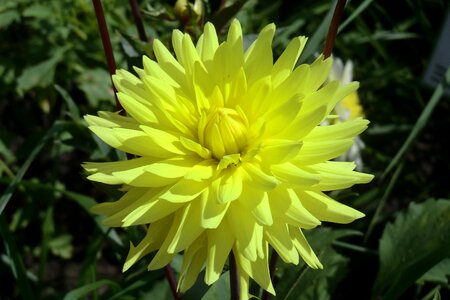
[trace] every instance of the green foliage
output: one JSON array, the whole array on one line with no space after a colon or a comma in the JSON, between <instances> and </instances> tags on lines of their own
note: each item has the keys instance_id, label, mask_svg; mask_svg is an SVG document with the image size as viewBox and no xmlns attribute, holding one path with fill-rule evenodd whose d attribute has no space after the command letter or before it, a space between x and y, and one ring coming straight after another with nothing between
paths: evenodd
<instances>
[{"instance_id":1,"label":"green foliage","mask_svg":"<svg viewBox=\"0 0 450 300\"><path fill-rule=\"evenodd\" d=\"M407 211L399 215L393 224L387 224L380 241L379 251L380 255L380 269L374 287L374 293L377 295L384 295L382 299L396 299L399 295L424 274L434 266L445 259L450 257L450 200L431 200L420 204L411 203ZM419 240L418 237L423 237L424 240Z\"/></svg>"},{"instance_id":2,"label":"green foliage","mask_svg":"<svg viewBox=\"0 0 450 300\"><path fill-rule=\"evenodd\" d=\"M0 185L0 294L2 299L173 299L162 270L149 273L146 268L150 258L145 258L125 273L121 272L130 240L134 242L143 238L141 228L111 229L102 225L102 217L91 215L90 208L97 203L117 199L118 194L101 185L94 186L85 180L80 164L85 161L111 161L126 157L91 135L82 118L84 114L102 110L115 111L114 95L91 1L1 0L0 5ZM312 270L302 262L297 266L278 263L274 281L278 299L447 299L450 294L450 201L428 199L450 199L447 173L450 166L445 131L450 126L448 97L443 94L444 84L433 92L423 87L421 81L449 5L448 1L438 0L430 1L410 0L401 2L348 1L333 53L345 60L351 59L355 67L354 79L361 82L359 94L366 116L372 123L362 138L367 146L363 154L365 172L376 174L376 180L369 185L335 193L337 199L364 212L368 216L344 227L326 224L320 229L305 232L309 241L324 266L324 270ZM264 25L274 21L278 29L274 39L274 56L278 57L293 36L306 35L310 39L299 61L308 62L321 51L336 0L274 1L265 0L229 1L221 8L222 1L204 0L202 18L191 8L184 17L174 10L175 1L139 0L147 39L159 38L165 45L170 45L171 31L176 28L189 32L195 40L201 32L202 21L209 20L223 28L234 15L241 21L246 46L250 44ZM151 43L138 38L128 1L102 1L117 66L131 71L131 65L140 65L142 53L153 57ZM230 293L229 274L226 270L215 285L208 287L200 279L183 299L227 299ZM180 262L178 255L173 263L175 275L179 274ZM263 293L252 285L252 293L259 296Z\"/></svg>"}]
</instances>

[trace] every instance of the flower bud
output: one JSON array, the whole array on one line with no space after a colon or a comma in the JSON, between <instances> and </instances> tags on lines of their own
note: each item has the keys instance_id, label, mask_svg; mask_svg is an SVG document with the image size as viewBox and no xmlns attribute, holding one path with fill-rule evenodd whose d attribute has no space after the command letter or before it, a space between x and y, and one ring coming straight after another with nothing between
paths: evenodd
<instances>
[{"instance_id":1,"label":"flower bud","mask_svg":"<svg viewBox=\"0 0 450 300\"><path fill-rule=\"evenodd\" d=\"M247 142L247 127L243 119L235 110L227 108L220 108L214 110L209 114L204 133L205 146L209 148L217 159L221 159L225 155L239 153L243 150Z\"/></svg>"}]
</instances>

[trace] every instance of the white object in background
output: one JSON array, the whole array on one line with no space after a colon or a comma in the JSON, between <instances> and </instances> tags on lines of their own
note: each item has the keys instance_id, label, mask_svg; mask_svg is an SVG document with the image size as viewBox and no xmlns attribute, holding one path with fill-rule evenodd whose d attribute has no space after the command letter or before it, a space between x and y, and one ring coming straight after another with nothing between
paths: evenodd
<instances>
[{"instance_id":1,"label":"white object in background","mask_svg":"<svg viewBox=\"0 0 450 300\"><path fill-rule=\"evenodd\" d=\"M434 88L439 84L444 77L447 69L450 65L450 9L447 14L446 20L440 34L438 42L434 51L432 57L425 74L423 81L427 86ZM450 95L450 88L445 89L445 95Z\"/></svg>"}]
</instances>

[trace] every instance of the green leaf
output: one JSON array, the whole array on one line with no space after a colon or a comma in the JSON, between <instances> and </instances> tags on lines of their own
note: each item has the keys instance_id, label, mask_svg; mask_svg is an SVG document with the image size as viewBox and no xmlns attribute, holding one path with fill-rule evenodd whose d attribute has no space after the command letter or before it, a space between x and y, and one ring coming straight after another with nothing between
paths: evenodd
<instances>
[{"instance_id":1,"label":"green leaf","mask_svg":"<svg viewBox=\"0 0 450 300\"><path fill-rule=\"evenodd\" d=\"M93 291L97 290L97 289L106 285L111 287L114 290L119 290L120 286L116 283L110 280L98 280L100 281L93 282L80 287L73 290L66 294L63 300L74 300L79 299L83 297Z\"/></svg>"},{"instance_id":2,"label":"green leaf","mask_svg":"<svg viewBox=\"0 0 450 300\"><path fill-rule=\"evenodd\" d=\"M8 10L0 12L0 29L6 28L11 24L20 20L20 14L15 10Z\"/></svg>"},{"instance_id":3,"label":"green leaf","mask_svg":"<svg viewBox=\"0 0 450 300\"><path fill-rule=\"evenodd\" d=\"M72 240L72 236L68 234L63 234L61 235L56 237L50 240L48 245L53 255L58 256L64 259L68 259L72 258L73 250Z\"/></svg>"},{"instance_id":4,"label":"green leaf","mask_svg":"<svg viewBox=\"0 0 450 300\"><path fill-rule=\"evenodd\" d=\"M35 295L33 293L26 275L26 271L24 266L23 261L20 255L15 242L6 222L4 215L0 215L0 233L7 255L11 261L11 270L13 274L17 284L18 290L23 299L35 299Z\"/></svg>"},{"instance_id":5,"label":"green leaf","mask_svg":"<svg viewBox=\"0 0 450 300\"><path fill-rule=\"evenodd\" d=\"M407 211L399 215L393 224L391 223L386 226L379 244L380 262L380 269L373 290L375 298L382 296L383 299L395 299L399 296L410 286L425 273L442 260L450 256L450 205L450 200L428 200L427 202L419 204L411 203Z\"/></svg>"},{"instance_id":6,"label":"green leaf","mask_svg":"<svg viewBox=\"0 0 450 300\"><path fill-rule=\"evenodd\" d=\"M340 280L344 278L346 273L347 258L337 253L332 246L333 241L343 237L362 234L360 232L351 230L333 230L329 228L321 228L311 231L304 231L307 235L307 239L311 246L315 251L319 259L324 266L323 270L315 270L308 267L302 260L296 268L291 265L279 266L282 273L280 281L276 287L277 295L277 299L291 300L296 299L297 300L309 299L313 300L320 299L328 299L335 289Z\"/></svg>"},{"instance_id":7,"label":"green leaf","mask_svg":"<svg viewBox=\"0 0 450 300\"><path fill-rule=\"evenodd\" d=\"M56 121L53 125L47 132L45 135L30 153L23 165L22 165L14 178L8 186L0 198L0 215L2 214L4 209L10 200L15 189L36 157L40 152L47 142L56 135L65 129L71 123Z\"/></svg>"},{"instance_id":8,"label":"green leaf","mask_svg":"<svg viewBox=\"0 0 450 300\"><path fill-rule=\"evenodd\" d=\"M69 116L72 120L78 120L80 117L80 112L75 102L68 92L58 84L53 85L55 88L59 93L62 97L67 106L68 110L68 112L67 112Z\"/></svg>"},{"instance_id":9,"label":"green leaf","mask_svg":"<svg viewBox=\"0 0 450 300\"><path fill-rule=\"evenodd\" d=\"M437 87L434 92L431 98L423 110L417 121L406 140L402 146L383 173L382 179L386 177L400 161L405 155L411 146L414 141L418 136L428 122L434 109L437 105L444 94L445 89L450 85L450 67L448 67L446 71L445 76L442 81Z\"/></svg>"},{"instance_id":10,"label":"green leaf","mask_svg":"<svg viewBox=\"0 0 450 300\"><path fill-rule=\"evenodd\" d=\"M163 300L173 300L172 292L171 291L169 285L166 281L158 281L149 292L143 293L141 297L137 298L140 300L154 299Z\"/></svg>"},{"instance_id":11,"label":"green leaf","mask_svg":"<svg viewBox=\"0 0 450 300\"><path fill-rule=\"evenodd\" d=\"M53 83L54 79L55 71L56 67L60 60L60 56L55 56L36 65L26 68L22 73L17 80L17 87L18 91L22 93L27 91L35 87L46 87Z\"/></svg>"},{"instance_id":12,"label":"green leaf","mask_svg":"<svg viewBox=\"0 0 450 300\"><path fill-rule=\"evenodd\" d=\"M220 10L215 12L210 18L208 21L212 23L215 27L217 31L219 31L238 13L241 8L245 3L245 1L241 0L237 0L232 4Z\"/></svg>"},{"instance_id":13,"label":"green leaf","mask_svg":"<svg viewBox=\"0 0 450 300\"><path fill-rule=\"evenodd\" d=\"M40 19L50 18L53 17L55 12L51 9L51 6L47 5L39 4L35 4L26 8L23 12L23 16L27 17L31 17L35 18Z\"/></svg>"},{"instance_id":14,"label":"green leaf","mask_svg":"<svg viewBox=\"0 0 450 300\"><path fill-rule=\"evenodd\" d=\"M201 299L204 300L215 300L228 299L230 296L230 294L229 271L225 271L220 277L208 290L205 294Z\"/></svg>"},{"instance_id":15,"label":"green leaf","mask_svg":"<svg viewBox=\"0 0 450 300\"><path fill-rule=\"evenodd\" d=\"M97 107L101 100L110 100L112 104L114 100L114 95L113 90L111 86L111 81L110 76L108 72L102 69L85 70L77 80L80 88L85 94L91 106Z\"/></svg>"},{"instance_id":16,"label":"green leaf","mask_svg":"<svg viewBox=\"0 0 450 300\"><path fill-rule=\"evenodd\" d=\"M441 284L447 284L449 283L450 273L450 258L446 258L440 262L423 275L418 281L418 282L422 283L426 281Z\"/></svg>"}]
</instances>

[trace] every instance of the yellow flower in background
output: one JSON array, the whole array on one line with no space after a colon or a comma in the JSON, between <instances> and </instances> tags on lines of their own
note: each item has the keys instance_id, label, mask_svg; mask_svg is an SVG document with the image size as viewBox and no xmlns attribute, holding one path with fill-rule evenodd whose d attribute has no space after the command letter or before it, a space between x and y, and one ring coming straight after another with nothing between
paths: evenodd
<instances>
[{"instance_id":1,"label":"yellow flower in background","mask_svg":"<svg viewBox=\"0 0 450 300\"><path fill-rule=\"evenodd\" d=\"M348 223L364 216L361 212L339 203L323 193L369 182L374 176L353 171L356 165L352 162L330 161L349 149L357 135L366 129L369 122L361 117L326 126L320 126L341 99L355 92L358 86L355 82L343 85L336 81L325 83L333 60L320 57L313 63L294 67L306 41L305 37L294 38L274 64L271 46L276 27L272 24L266 26L248 50L244 51L240 23L235 20L231 24L226 41L219 44L214 25L207 23L197 44L193 44L189 35L174 30L172 38L176 59L159 40L155 40L153 45L156 61L143 57L143 69L135 68L137 76L120 69L113 78L119 100L129 116L108 112L99 112L99 116L86 116L89 127L98 137L113 147L136 156L132 160L103 163L85 163L84 168L91 174L88 178L93 181L122 186L123 196L116 202L98 204L92 211L107 216L103 223L114 228L149 224L146 236L137 246L132 244L124 266L124 271L145 255L157 251L147 269L152 270L161 268L168 264L177 253L183 253L179 287L183 292L194 284L201 270L205 269L205 282L210 285L217 280L231 251L235 257L239 275L242 299L248 299L249 277L270 293L275 294L269 275L268 264L269 247L273 248L286 263L298 264L301 258L312 268L323 268L302 232L320 225L321 221Z\"/></svg>"},{"instance_id":2,"label":"yellow flower in background","mask_svg":"<svg viewBox=\"0 0 450 300\"><path fill-rule=\"evenodd\" d=\"M340 122L364 116L363 109L361 105L357 91L354 91L345 97L339 102L336 105L333 112L337 117L334 121ZM333 62L331 70L328 76L328 81L332 81L336 80L340 81L341 85L345 85L351 83L353 79L353 64L351 60L349 60L344 64L340 58L333 58ZM350 148L350 149L336 159L343 161L354 161L356 164L356 170L360 171L363 167L363 162L361 153L365 146L365 145L359 136L355 137L354 143Z\"/></svg>"}]
</instances>

